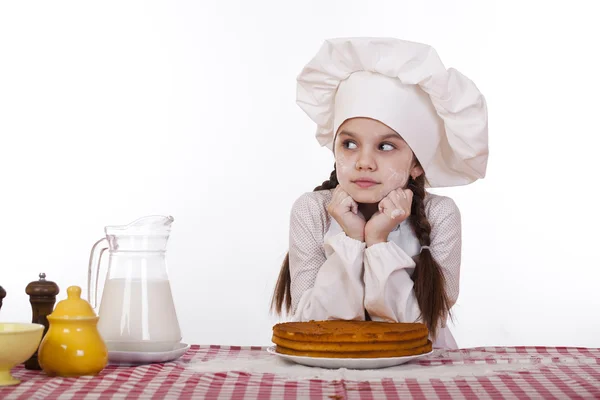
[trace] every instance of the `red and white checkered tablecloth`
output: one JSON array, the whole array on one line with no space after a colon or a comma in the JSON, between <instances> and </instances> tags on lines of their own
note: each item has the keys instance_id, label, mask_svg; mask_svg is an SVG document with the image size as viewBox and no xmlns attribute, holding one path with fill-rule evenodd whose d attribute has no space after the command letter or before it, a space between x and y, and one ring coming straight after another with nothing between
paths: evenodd
<instances>
[{"instance_id":1,"label":"red and white checkered tablecloth","mask_svg":"<svg viewBox=\"0 0 600 400\"><path fill-rule=\"evenodd\" d=\"M530 398L535 399L600 398L600 349L553 347L489 347L436 352L428 357L413 361L412 368L444 368L445 373L435 378L402 377L402 367L411 368L409 364L391 369L389 376L378 380L356 381L352 380L296 379L272 373L252 373L236 370L236 361L246 363L274 356L261 347L209 346L194 346L176 362L138 366L110 365L97 377L63 378L50 378L38 371L28 371L21 366L12 371L14 375L23 381L20 385L0 388L0 399L112 399L119 398L136 399L163 398L184 399L359 399L416 399L429 398L452 399L493 398ZM227 371L213 373L199 372L190 366L208 361L231 363ZM453 368L460 372L468 368L472 373L462 375L450 373Z\"/></svg>"}]
</instances>

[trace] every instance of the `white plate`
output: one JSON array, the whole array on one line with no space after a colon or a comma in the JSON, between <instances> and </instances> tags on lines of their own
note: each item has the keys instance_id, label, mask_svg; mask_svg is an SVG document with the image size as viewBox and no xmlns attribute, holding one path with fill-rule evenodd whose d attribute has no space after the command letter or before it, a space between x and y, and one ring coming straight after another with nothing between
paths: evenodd
<instances>
[{"instance_id":1,"label":"white plate","mask_svg":"<svg viewBox=\"0 0 600 400\"><path fill-rule=\"evenodd\" d=\"M177 359L183 355L190 348L190 344L180 343L176 349L170 351L158 352L139 352L117 351L109 351L108 354L109 362L120 364L138 364L159 363L172 361Z\"/></svg>"},{"instance_id":2,"label":"white plate","mask_svg":"<svg viewBox=\"0 0 600 400\"><path fill-rule=\"evenodd\" d=\"M275 355L302 365L332 369L346 368L347 369L374 369L385 368L400 365L416 359L430 355L433 351L419 355L411 356L383 358L326 358L299 356L295 356L277 353L274 345L267 348L268 352Z\"/></svg>"}]
</instances>

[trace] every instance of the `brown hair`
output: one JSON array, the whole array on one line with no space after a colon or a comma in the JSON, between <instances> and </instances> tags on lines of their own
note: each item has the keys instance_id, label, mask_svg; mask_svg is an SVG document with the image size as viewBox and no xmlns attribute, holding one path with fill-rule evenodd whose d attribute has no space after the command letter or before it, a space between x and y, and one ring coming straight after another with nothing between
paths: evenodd
<instances>
[{"instance_id":1,"label":"brown hair","mask_svg":"<svg viewBox=\"0 0 600 400\"><path fill-rule=\"evenodd\" d=\"M422 320L428 327L433 337L435 337L439 324L449 313L449 300L446 292L445 279L440 267L433 257L428 249L423 249L420 255L415 258L416 265L413 276L415 294L421 311ZM417 179L409 178L408 187L413 193L413 197L409 222L421 246L430 246L430 240L431 226L426 216L424 200L425 196L425 177L422 173ZM289 261L289 253L287 253L283 262L271 301L271 309L280 315L284 309L289 313L292 305L291 292L291 281ZM338 184L337 175L335 165L329 179L316 187L313 191L334 189Z\"/></svg>"}]
</instances>

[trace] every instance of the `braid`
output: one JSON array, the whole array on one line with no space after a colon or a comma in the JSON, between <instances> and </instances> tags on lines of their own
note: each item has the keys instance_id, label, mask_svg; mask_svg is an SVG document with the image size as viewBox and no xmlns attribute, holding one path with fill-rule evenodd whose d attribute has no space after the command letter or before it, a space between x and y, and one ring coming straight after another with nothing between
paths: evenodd
<instances>
[{"instance_id":1,"label":"braid","mask_svg":"<svg viewBox=\"0 0 600 400\"><path fill-rule=\"evenodd\" d=\"M339 183L337 179L337 173L335 164L334 163L334 168L330 175L329 180L324 181L322 184L314 188L313 191L327 190L334 189L336 188Z\"/></svg>"},{"instance_id":2,"label":"braid","mask_svg":"<svg viewBox=\"0 0 600 400\"><path fill-rule=\"evenodd\" d=\"M419 241L422 246L430 246L430 238L431 226L426 216L424 200L426 192L424 185L425 180L423 174L415 179L411 177L408 183L408 188L413 192L412 209L411 207L410 223Z\"/></svg>"},{"instance_id":3,"label":"braid","mask_svg":"<svg viewBox=\"0 0 600 400\"><path fill-rule=\"evenodd\" d=\"M271 310L279 314L285 309L286 312L290 312L292 304L291 293L291 279L289 261L289 251L285 257L280 271L273 295L271 302ZM334 163L334 168L330 175L329 179L325 181L320 185L314 188L313 191L327 190L336 188L338 184L336 168Z\"/></svg>"},{"instance_id":4,"label":"braid","mask_svg":"<svg viewBox=\"0 0 600 400\"><path fill-rule=\"evenodd\" d=\"M439 265L432 256L429 249L423 249L417 260L413 276L415 295L421 311L422 321L426 323L434 338L439 324L449 313L449 305L444 276ZM409 179L408 187L413 193L412 207L409 219L410 224L422 247L429 246L431 241L430 237L431 227L426 215L424 200L426 194L425 187L425 178L423 174L418 177Z\"/></svg>"}]
</instances>

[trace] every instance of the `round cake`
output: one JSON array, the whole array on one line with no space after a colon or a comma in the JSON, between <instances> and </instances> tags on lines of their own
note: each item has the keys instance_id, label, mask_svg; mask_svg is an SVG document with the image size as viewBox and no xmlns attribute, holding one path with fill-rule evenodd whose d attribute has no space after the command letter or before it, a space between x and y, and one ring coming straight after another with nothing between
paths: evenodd
<instances>
[{"instance_id":1,"label":"round cake","mask_svg":"<svg viewBox=\"0 0 600 400\"><path fill-rule=\"evenodd\" d=\"M431 352L432 346L426 325L419 323L396 323L388 322L331 320L327 321L293 322L274 325L272 341L276 344L276 351L282 354L313 357L340 358L365 358L398 357L416 355Z\"/></svg>"}]
</instances>

